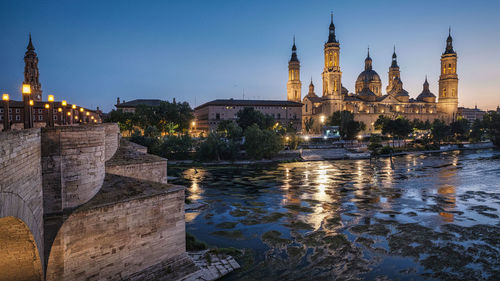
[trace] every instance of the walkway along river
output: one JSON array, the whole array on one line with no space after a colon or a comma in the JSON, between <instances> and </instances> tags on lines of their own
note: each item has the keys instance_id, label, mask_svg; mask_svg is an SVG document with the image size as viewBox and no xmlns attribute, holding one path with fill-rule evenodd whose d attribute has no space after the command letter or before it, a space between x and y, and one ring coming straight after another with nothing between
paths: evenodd
<instances>
[{"instance_id":1,"label":"walkway along river","mask_svg":"<svg viewBox=\"0 0 500 281\"><path fill-rule=\"evenodd\" d=\"M209 203L207 208L186 213L187 231L212 246L245 249L245 255L239 260L243 268L225 277L224 280L334 280L357 279L380 280L391 279L412 280L495 280L500 274L500 150L479 150L393 157L393 168L389 158L374 160L344 160L286 163L279 164L199 168L169 167L169 175L179 177L173 182L187 186L188 200Z\"/></svg>"}]
</instances>

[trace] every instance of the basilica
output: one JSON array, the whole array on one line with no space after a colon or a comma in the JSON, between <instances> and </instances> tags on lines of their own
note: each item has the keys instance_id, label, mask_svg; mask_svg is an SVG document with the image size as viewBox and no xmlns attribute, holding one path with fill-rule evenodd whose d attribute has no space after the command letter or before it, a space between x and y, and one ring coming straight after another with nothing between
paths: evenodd
<instances>
[{"instance_id":1,"label":"basilica","mask_svg":"<svg viewBox=\"0 0 500 281\"><path fill-rule=\"evenodd\" d=\"M378 74L372 67L372 60L368 49L364 69L359 75L354 86L354 93L349 92L342 83L342 74L340 66L340 44L335 35L335 27L332 16L329 31L328 39L324 46L324 68L322 74L322 94L317 96L312 80L309 86L309 91L301 101L300 63L297 54L297 50L294 39L292 50L292 54L288 65L289 75L287 86L287 100L297 102L302 102L302 123L311 118L315 120L316 128L325 122L326 118L336 111L347 110L354 113L356 120L364 122L366 126L366 132L372 132L376 129L372 126L381 114L393 118L401 116L411 120L416 119L433 121L435 119L442 119L448 122L454 119L457 113L458 103L458 78L456 70L457 64L457 56L452 44L451 29L446 42L446 48L441 57L441 64L438 99L429 89L429 84L425 76L422 92L414 98L404 89L395 49L392 56L392 60L388 70L386 93L383 94L382 80Z\"/></svg>"}]
</instances>

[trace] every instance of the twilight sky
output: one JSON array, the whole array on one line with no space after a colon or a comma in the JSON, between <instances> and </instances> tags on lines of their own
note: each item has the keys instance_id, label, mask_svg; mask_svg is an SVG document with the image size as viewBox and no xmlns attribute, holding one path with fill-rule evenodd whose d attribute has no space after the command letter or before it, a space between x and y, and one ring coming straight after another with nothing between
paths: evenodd
<instances>
[{"instance_id":1,"label":"twilight sky","mask_svg":"<svg viewBox=\"0 0 500 281\"><path fill-rule=\"evenodd\" d=\"M138 98L154 98L189 102L193 107L216 98L242 98L244 91L246 99L286 99L287 65L290 56L292 39L295 34L301 68L302 96L306 95L311 75L316 88L316 94L321 94L321 75L323 64L323 45L327 38L331 11L333 11L337 37L341 45L340 67L343 73L342 84L352 92L356 78L363 69L368 44L374 68L382 78L384 92L387 85L387 72L391 61L392 49L395 43L404 87L415 98L420 92L427 73L432 93L437 94L441 54L444 50L448 29L451 24L454 47L458 54L459 106L493 109L500 105L500 2L495 0L461 1L404 1L400 0L370 1L295 1L285 0L241 1L237 0L221 1L142 1L64 0L14 1L0 0L0 92L11 93L11 98L19 100L24 66L23 58L31 31L38 58L44 100L48 94L88 107L99 106L107 111L112 109L117 97L127 101Z\"/></svg>"}]
</instances>

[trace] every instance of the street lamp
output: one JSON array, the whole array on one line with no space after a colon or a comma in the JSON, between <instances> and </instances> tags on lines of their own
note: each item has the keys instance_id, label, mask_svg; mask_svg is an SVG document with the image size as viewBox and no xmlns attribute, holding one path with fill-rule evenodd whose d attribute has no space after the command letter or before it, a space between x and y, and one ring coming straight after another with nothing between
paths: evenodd
<instances>
[{"instance_id":1,"label":"street lamp","mask_svg":"<svg viewBox=\"0 0 500 281\"><path fill-rule=\"evenodd\" d=\"M33 127L33 123L32 110L31 105L33 105L33 103L31 100L31 86L28 84L23 84L22 87L22 93L24 105L24 128L26 129L31 128Z\"/></svg>"},{"instance_id":2,"label":"street lamp","mask_svg":"<svg viewBox=\"0 0 500 281\"><path fill-rule=\"evenodd\" d=\"M3 117L3 131L7 131L10 130L9 110L9 95L4 93L2 96L3 104L3 108L4 112Z\"/></svg>"},{"instance_id":3,"label":"street lamp","mask_svg":"<svg viewBox=\"0 0 500 281\"><path fill-rule=\"evenodd\" d=\"M62 110L62 119L63 123L61 124L65 125L66 123L66 108L67 104L66 100L62 100L61 102Z\"/></svg>"},{"instance_id":4,"label":"street lamp","mask_svg":"<svg viewBox=\"0 0 500 281\"><path fill-rule=\"evenodd\" d=\"M54 96L52 95L48 95L48 103L49 101L48 107L46 107L48 110L48 116L47 125L50 127L54 127L54 119L53 114L54 106L53 108Z\"/></svg>"},{"instance_id":5,"label":"street lamp","mask_svg":"<svg viewBox=\"0 0 500 281\"><path fill-rule=\"evenodd\" d=\"M75 112L73 111L76 110L76 106L74 103L71 107L71 114L74 114L75 116L77 115L73 113ZM70 124L73 124L73 118L70 118Z\"/></svg>"}]
</instances>

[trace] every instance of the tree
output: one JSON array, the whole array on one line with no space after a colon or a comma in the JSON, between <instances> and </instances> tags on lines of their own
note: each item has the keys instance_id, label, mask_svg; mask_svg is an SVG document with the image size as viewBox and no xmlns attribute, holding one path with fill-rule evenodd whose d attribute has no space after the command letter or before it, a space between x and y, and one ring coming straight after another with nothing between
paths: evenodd
<instances>
[{"instance_id":1,"label":"tree","mask_svg":"<svg viewBox=\"0 0 500 281\"><path fill-rule=\"evenodd\" d=\"M314 123L314 119L311 117L307 118L306 118L304 122L304 125L306 133L310 133L311 129L312 130Z\"/></svg>"},{"instance_id":2,"label":"tree","mask_svg":"<svg viewBox=\"0 0 500 281\"><path fill-rule=\"evenodd\" d=\"M370 141L368 147L368 148L371 152L372 155L377 155L380 153L380 149L383 147L381 143L381 137L377 135L371 135L370 137Z\"/></svg>"},{"instance_id":3,"label":"tree","mask_svg":"<svg viewBox=\"0 0 500 281\"><path fill-rule=\"evenodd\" d=\"M463 118L459 118L450 124L450 128L451 134L453 134L457 140L463 141L468 139L470 131L470 126L468 120Z\"/></svg>"},{"instance_id":4,"label":"tree","mask_svg":"<svg viewBox=\"0 0 500 281\"><path fill-rule=\"evenodd\" d=\"M480 142L484 134L483 126L483 122L481 120L477 119L473 122L470 136L471 140L475 142Z\"/></svg>"},{"instance_id":5,"label":"tree","mask_svg":"<svg viewBox=\"0 0 500 281\"><path fill-rule=\"evenodd\" d=\"M244 131L249 127L255 124L260 128L268 128L268 120L264 120L266 119L265 115L251 107L247 107L237 112L237 123Z\"/></svg>"},{"instance_id":6,"label":"tree","mask_svg":"<svg viewBox=\"0 0 500 281\"><path fill-rule=\"evenodd\" d=\"M495 112L488 112L483 118L483 125L486 130L489 137L493 142L495 144L500 147L500 114Z\"/></svg>"},{"instance_id":7,"label":"tree","mask_svg":"<svg viewBox=\"0 0 500 281\"><path fill-rule=\"evenodd\" d=\"M394 120L391 120L392 126L391 126L393 131L392 134L399 139L403 139L403 140L413 131L412 126L409 120L405 118L401 117L399 117Z\"/></svg>"},{"instance_id":8,"label":"tree","mask_svg":"<svg viewBox=\"0 0 500 281\"><path fill-rule=\"evenodd\" d=\"M355 121L354 118L354 114L349 111L336 111L328 118L327 124L331 126L339 126L339 130L340 136L344 139L352 140L358 135L360 131L365 130L366 126L363 122Z\"/></svg>"},{"instance_id":9,"label":"tree","mask_svg":"<svg viewBox=\"0 0 500 281\"><path fill-rule=\"evenodd\" d=\"M379 130L383 130L384 126L386 126L387 123L392 120L392 119L383 115L379 115L379 116L375 123L374 124L375 129ZM385 134L384 132L383 134Z\"/></svg>"},{"instance_id":10,"label":"tree","mask_svg":"<svg viewBox=\"0 0 500 281\"><path fill-rule=\"evenodd\" d=\"M283 147L282 141L280 136L275 132L271 130L261 130L257 124L252 124L254 125L249 126L245 132L245 149L248 156L255 159L270 158L274 157Z\"/></svg>"},{"instance_id":11,"label":"tree","mask_svg":"<svg viewBox=\"0 0 500 281\"><path fill-rule=\"evenodd\" d=\"M438 142L439 145L447 136L449 136L450 127L443 121L439 119L435 119L433 123L432 124L431 132L433 141Z\"/></svg>"}]
</instances>

